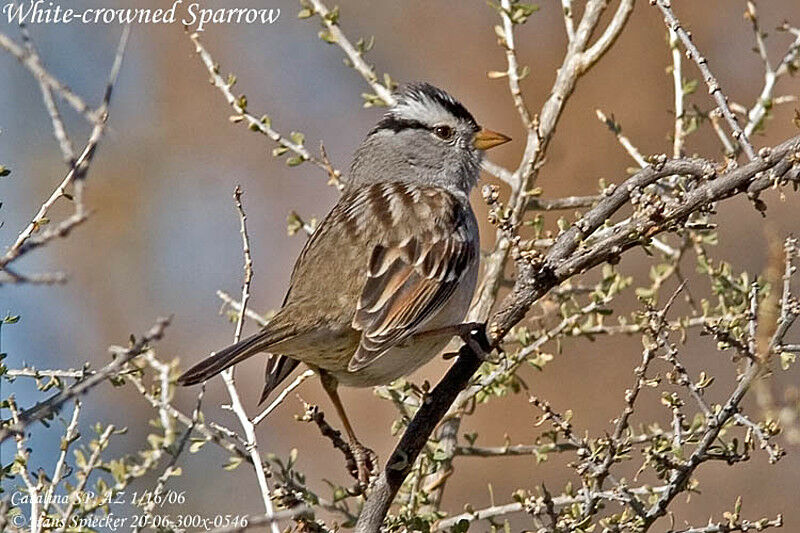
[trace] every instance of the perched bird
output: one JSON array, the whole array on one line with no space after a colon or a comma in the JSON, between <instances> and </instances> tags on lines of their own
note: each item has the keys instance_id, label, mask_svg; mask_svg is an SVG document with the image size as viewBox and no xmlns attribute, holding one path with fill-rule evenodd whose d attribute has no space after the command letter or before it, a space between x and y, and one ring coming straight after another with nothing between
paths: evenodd
<instances>
[{"instance_id":1,"label":"perched bird","mask_svg":"<svg viewBox=\"0 0 800 533\"><path fill-rule=\"evenodd\" d=\"M468 195L477 182L483 151L511 140L503 135L480 127L464 106L446 92L427 83L412 83L398 92L396 103L374 127L356 151L343 194L307 242L295 264L283 306L260 332L210 355L178 378L179 385L197 384L258 353L269 353L262 401L302 362L318 372L324 387L341 418L357 460L359 480L366 483L368 475L363 448L357 440L337 393L338 383L359 388L385 384L410 373L437 355L459 330L473 296L479 267L479 229Z\"/></svg>"}]
</instances>

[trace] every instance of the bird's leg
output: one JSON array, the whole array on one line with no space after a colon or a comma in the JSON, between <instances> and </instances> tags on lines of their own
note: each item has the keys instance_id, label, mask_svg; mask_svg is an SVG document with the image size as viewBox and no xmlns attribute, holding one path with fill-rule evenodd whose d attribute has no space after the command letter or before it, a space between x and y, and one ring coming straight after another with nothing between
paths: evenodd
<instances>
[{"instance_id":1,"label":"bird's leg","mask_svg":"<svg viewBox=\"0 0 800 533\"><path fill-rule=\"evenodd\" d=\"M377 464L377 458L372 450L365 447L359 442L351 425L340 398L338 394L338 381L331 374L320 369L319 371L323 387L327 393L337 412L342 422L349 439L349 443L356 465L356 472L358 480L362 490L366 488L369 484L371 472Z\"/></svg>"}]
</instances>

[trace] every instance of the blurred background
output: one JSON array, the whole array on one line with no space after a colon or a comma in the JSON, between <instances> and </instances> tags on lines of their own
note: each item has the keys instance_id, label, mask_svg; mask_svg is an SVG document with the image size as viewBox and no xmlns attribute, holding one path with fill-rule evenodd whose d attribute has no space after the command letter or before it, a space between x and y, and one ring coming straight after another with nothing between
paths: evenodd
<instances>
[{"instance_id":1,"label":"blurred background","mask_svg":"<svg viewBox=\"0 0 800 533\"><path fill-rule=\"evenodd\" d=\"M271 156L272 143L227 119L233 111L208 81L208 74L180 24L135 26L111 105L109 125L90 170L86 200L94 215L68 238L29 255L17 265L23 273L64 270L70 281L62 286L5 286L0 293L0 312L22 315L19 323L2 329L2 347L10 367L67 368L108 362L106 347L148 330L158 315L174 315L174 321L156 350L161 359L180 357L183 368L232 340L234 326L221 315L217 289L239 294L242 274L241 241L231 195L237 183L243 188L255 264L251 308L264 313L280 305L293 263L305 240L302 234L287 236L286 219L291 209L308 219L324 215L338 197L322 171L308 163L292 169ZM269 114L276 130L305 132L307 147L315 153L322 139L336 168L346 169L355 148L383 111L362 108L361 93L369 90L357 73L343 64L341 50L318 39L319 21L299 21L295 2L274 0L267 4L282 11L274 25L210 25L200 37L224 74L237 74L236 94L246 93L253 115ZM563 115L538 182L546 197L596 193L598 179L619 183L634 164L594 113L597 108L613 115L643 154L671 153L673 92L665 27L657 9L641 1L612 51L579 84ZM504 80L488 80L486 71L507 69L492 27L500 20L486 2L340 0L342 29L351 37L377 36L367 60L399 82L427 80L448 90L463 102L482 124L512 136L514 141L493 151L490 159L514 169L524 144L524 133ZM9 246L65 173L36 81L8 53L0 53L0 160L13 174L0 180L0 246ZM561 410L572 409L577 431L603 432L620 410L642 347L638 338L610 338L597 343L571 342L542 372L522 371L529 388ZM792 446L778 468L768 466L765 453L736 468L707 463L699 472L702 493L673 505L677 522L700 523L731 508L737 495L744 495L744 517L784 513L789 532L800 528L796 483L800 472L800 448ZM751 107L761 90L764 72L742 2L727 0L677 0L672 3L730 98ZM31 25L44 65L91 104L98 105L121 30L118 25ZM489 482L497 503L506 503L515 488L533 489L544 482L554 493L576 477L563 458L553 457L543 464L526 458L457 459L442 508L456 514L467 501L477 508L490 504ZM770 192L766 220L742 198L724 204L717 219L721 227L717 256L755 274L765 269L768 234L780 239L800 229L796 195L785 202ZM190 491L183 511L263 512L252 469L220 470L228 457L209 444L200 454L183 456L184 475L170 484ZM293 447L299 449L299 466L320 489L324 478L348 482L340 457L311 425L294 422L303 405L293 395L257 429L261 449L285 457ZM522 84L530 109L538 110L548 95L566 43L560 1L541 0L539 12L517 31L518 60L532 70ZM95 389L82 416L86 435L93 420L130 428L109 453L142 448L154 413L132 387L114 389L107 383ZM466 420L461 432L480 432L479 444L528 443L542 430L533 426L537 415L523 394L492 401ZM377 401L371 390L345 389L342 394L360 438L385 459L396 442L388 430L396 413L390 403ZM774 29L785 20L800 26L800 5L794 0L771 0L758 5L772 63L784 55L792 38ZM719 377L711 396L719 402L733 382L733 366L707 339L691 343L683 355L691 374L706 368ZM775 109L765 134L752 139L757 147L770 145L796 134L793 105ZM263 373L263 361L243 363L236 379L249 412L255 414ZM221 378L210 381L204 405L208 417L238 428L234 415L217 407L228 400ZM59 445L53 433L38 429L33 433L34 462L52 471ZM687 151L718 160L722 150L709 127L688 140ZM61 106L74 144L82 147L91 129L66 106ZM308 380L298 394L333 414L317 380ZM25 380L8 386L25 407L44 397ZM654 392L637 416L638 421L668 419ZM640 253L625 261L629 272L645 283L650 262ZM436 382L448 365L438 359L413 376ZM774 94L800 95L800 79L784 77ZM799 378L797 370L780 375L773 386L776 397ZM105 1L108 7L168 7L169 3ZM196 391L180 390L177 404L191 411ZM702 83L692 100L706 110L712 107ZM0 19L0 30L20 42L17 28ZM494 231L484 224L483 246L492 246ZM699 79L695 66L684 60L684 76ZM232 7L225 2L207 0L202 7ZM75 0L75 7L99 7L94 1ZM477 195L474 204L485 222L483 203ZM8 442L0 449L6 462L11 451ZM265 7L249 0L236 6ZM51 218L70 211L63 205ZM151 488L152 478L137 487Z\"/></svg>"}]
</instances>

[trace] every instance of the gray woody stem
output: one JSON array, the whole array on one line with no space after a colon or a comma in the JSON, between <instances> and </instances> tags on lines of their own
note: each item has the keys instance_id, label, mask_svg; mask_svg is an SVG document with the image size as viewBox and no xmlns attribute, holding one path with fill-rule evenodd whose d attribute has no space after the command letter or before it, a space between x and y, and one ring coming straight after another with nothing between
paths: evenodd
<instances>
[{"instance_id":1,"label":"gray woody stem","mask_svg":"<svg viewBox=\"0 0 800 533\"><path fill-rule=\"evenodd\" d=\"M755 159L756 153L748 137L742 129L736 117L729 108L727 98L723 92L719 83L708 67L708 61L700 52L694 44L690 36L672 10L670 0L651 0L651 4L657 5L663 14L667 28L676 33L686 49L687 53L695 62L701 72L711 94L717 103L720 111L728 123L733 133L733 137L739 142L749 160Z\"/></svg>"},{"instance_id":2,"label":"gray woody stem","mask_svg":"<svg viewBox=\"0 0 800 533\"><path fill-rule=\"evenodd\" d=\"M252 460L260 490L267 517L273 517L275 513L271 498L269 486L258 446L255 430L255 426L248 416L241 401L234 379L234 366L221 373L231 401L231 408L238 418L246 437L246 448ZM235 205L239 215L244 261L244 276L242 288L241 310L237 319L234 337L234 344L240 341L250 293L250 288L253 275L253 266L246 221L246 217L241 200L242 192L238 185L234 192ZM271 533L281 533L276 521L269 521Z\"/></svg>"}]
</instances>

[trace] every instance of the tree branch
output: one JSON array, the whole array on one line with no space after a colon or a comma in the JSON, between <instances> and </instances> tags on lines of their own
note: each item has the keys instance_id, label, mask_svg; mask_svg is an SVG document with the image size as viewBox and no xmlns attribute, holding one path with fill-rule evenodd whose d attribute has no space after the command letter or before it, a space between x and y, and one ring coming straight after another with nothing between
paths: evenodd
<instances>
[{"instance_id":1,"label":"tree branch","mask_svg":"<svg viewBox=\"0 0 800 533\"><path fill-rule=\"evenodd\" d=\"M710 162L695 159L661 160L645 168L626 180L567 230L562 232L543 260L518 260L519 276L511 292L502 302L499 309L488 323L487 334L493 347L497 347L511 328L523 319L532 305L552 288L567 279L607 260L615 258L650 237L672 228L674 224L703 206L745 191L749 183L762 173L784 162L794 166L799 159L800 137L795 137L768 151L763 159L757 159L748 164L718 176ZM466 345L461 348L458 358L415 415L371 491L356 527L357 532L364 533L378 530L398 490L433 430L482 363L477 355ZM629 222L606 238L586 249L580 248L582 241L625 205L635 190L675 173L703 179L672 207L656 216L633 216ZM717 418L722 425L733 413L754 375L750 369ZM678 483L661 497L657 510L647 513L654 519L661 515L682 484Z\"/></svg>"}]
</instances>

